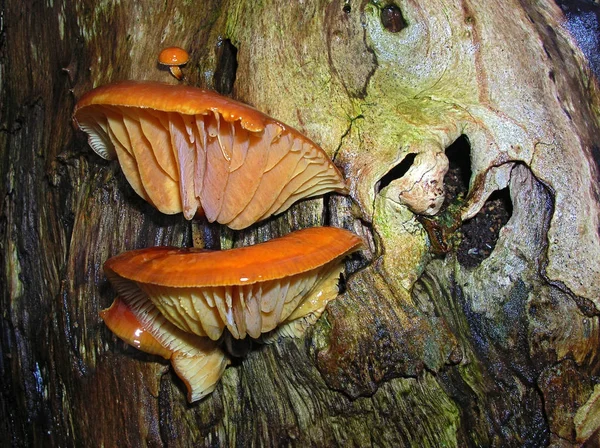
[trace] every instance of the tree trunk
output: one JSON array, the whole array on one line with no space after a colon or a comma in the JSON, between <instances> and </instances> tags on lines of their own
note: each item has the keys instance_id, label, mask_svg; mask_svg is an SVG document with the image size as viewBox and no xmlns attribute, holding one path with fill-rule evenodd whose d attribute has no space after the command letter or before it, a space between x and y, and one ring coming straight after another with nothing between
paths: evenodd
<instances>
[{"instance_id":1,"label":"tree trunk","mask_svg":"<svg viewBox=\"0 0 600 448\"><path fill-rule=\"evenodd\" d=\"M355 0L291 2L233 0L192 2L182 0L126 2L4 0L0 19L1 157L0 217L1 273L0 439L17 446L526 446L600 444L599 321L600 298L599 151L600 127L598 85L584 55L563 25L578 30L552 1L436 1L360 2ZM105 162L88 147L85 136L71 126L71 114L78 97L95 86L125 79L175 81L155 63L160 48L174 44L190 50L185 82L229 95L293 126L321 145L347 175L350 196L331 195L298 203L283 214L239 232L161 214L133 193L116 162ZM250 245L300 228L329 224L353 230L366 240L366 249L347 262L343 292L304 337L258 346L229 366L215 392L199 402L188 404L183 385L165 361L127 346L108 331L98 314L116 295L102 272L103 261L123 251L158 245L191 246L193 227L215 248Z\"/></svg>"}]
</instances>

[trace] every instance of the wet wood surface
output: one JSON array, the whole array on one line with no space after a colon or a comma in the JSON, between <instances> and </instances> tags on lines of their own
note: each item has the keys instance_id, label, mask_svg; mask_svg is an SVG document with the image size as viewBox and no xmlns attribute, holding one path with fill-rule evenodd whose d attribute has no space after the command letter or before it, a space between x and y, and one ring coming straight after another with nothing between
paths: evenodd
<instances>
[{"instance_id":1,"label":"wet wood surface","mask_svg":"<svg viewBox=\"0 0 600 448\"><path fill-rule=\"evenodd\" d=\"M572 446L600 443L598 276L598 229L592 227L598 210L598 89L583 55L560 26L561 12L552 2L510 2L511 26L499 31L498 47L493 42L500 11L470 2L400 2L320 1L283 4L273 1L156 1L130 2L9 0L0 6L0 235L0 440L11 446ZM116 162L103 161L87 145L85 135L72 127L71 112L81 94L98 85L125 79L175 80L155 63L159 50L175 44L191 51L185 82L233 96L293 126L321 145L350 179L351 196L331 195L298 203L285 213L239 232L161 214L133 193ZM184 387L165 361L125 345L105 327L97 312L109 306L115 295L101 269L105 260L125 250L158 245L191 246L194 233L214 249L252 244L317 224L351 229L365 239L366 249L346 263L342 294L302 339L285 338L268 345L255 344L249 354L230 365L215 392L198 403L188 404ZM476 62L449 67L452 94L476 86L473 97L499 98L499 78L486 84L481 67L506 57L506 36L527 36L538 45L512 55L522 75L506 88L507 97L537 86L530 67L554 68L535 90L548 115L565 124L550 142L542 129L532 147L552 149L524 156L511 146L503 160L488 155L472 132L471 166L512 164L498 169L498 184L510 205L504 220L488 232L495 240L478 261L466 267L457 252L480 254L460 245L460 214L447 205L443 216L455 222L422 224L402 208L402 233L387 224L395 208L377 194L385 175L401 162L405 135L385 127L410 115L427 136L464 119L468 101L451 100L456 107L441 118L402 109L409 101L393 95L405 84L396 49L408 41L393 41L418 28L431 30L428 56L434 61L449 52L467 53ZM471 193L491 177L483 168L454 203L477 211L487 197ZM417 57L410 61L416 72L427 65L417 41ZM485 51L449 44L473 38ZM542 113L534 105L524 109L534 123ZM506 131L507 147L522 140ZM449 29L447 45L434 38ZM436 90L436 107L449 104ZM568 154L572 167L554 163ZM400 246L415 237L422 245ZM469 135L471 123L455 131ZM389 152L376 152L389 143Z\"/></svg>"}]
</instances>

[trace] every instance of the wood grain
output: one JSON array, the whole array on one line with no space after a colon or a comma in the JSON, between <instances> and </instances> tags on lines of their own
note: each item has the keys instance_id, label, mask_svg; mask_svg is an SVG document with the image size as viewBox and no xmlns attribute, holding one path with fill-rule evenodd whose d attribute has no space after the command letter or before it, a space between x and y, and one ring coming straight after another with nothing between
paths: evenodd
<instances>
[{"instance_id":1,"label":"wood grain","mask_svg":"<svg viewBox=\"0 0 600 448\"><path fill-rule=\"evenodd\" d=\"M12 446L570 446L600 444L597 413L599 316L598 153L598 85L574 39L563 29L561 11L551 0L492 2L450 1L396 2L407 25L396 33L385 28L380 16L387 3L337 0L283 3L271 0L100 2L93 0L36 2L3 1L0 25L0 296L0 440ZM192 226L181 215L163 216L134 192L116 164L100 159L71 125L72 108L83 93L96 86L128 79L174 82L170 74L156 65L160 48L178 44L192 55L184 73L189 84L204 88L217 88L300 130L329 154L351 182L351 197L334 195L298 203L281 215L239 232L202 222L193 224L210 249L247 246L306 227L332 225L352 230L364 238L368 248L346 263L344 292L302 339L287 338L255 348L228 368L214 394L189 406L184 386L160 357L142 354L114 337L97 315L115 296L102 271L103 261L123 251L157 245L192 246ZM434 147L442 152L463 133L470 139L472 172L464 217L476 214L493 190L509 190L513 215L500 232L493 252L476 267L461 267L453 248L445 255L430 254L430 236L416 218L378 189L380 180L410 153ZM448 214L453 235L460 239L461 213Z\"/></svg>"}]
</instances>

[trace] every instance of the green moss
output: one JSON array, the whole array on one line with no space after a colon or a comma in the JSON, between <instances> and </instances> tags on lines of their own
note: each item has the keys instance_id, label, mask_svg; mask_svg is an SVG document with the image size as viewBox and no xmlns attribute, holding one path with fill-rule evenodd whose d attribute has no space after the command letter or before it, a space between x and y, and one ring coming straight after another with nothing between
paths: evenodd
<instances>
[{"instance_id":1,"label":"green moss","mask_svg":"<svg viewBox=\"0 0 600 448\"><path fill-rule=\"evenodd\" d=\"M427 234L422 226L416 219L413 213L406 207L396 203L385 197L385 191L382 191L376 198L373 223L376 230L386 243L385 248L384 265L388 274L408 291L421 273L426 263L429 259L428 253L429 245Z\"/></svg>"}]
</instances>

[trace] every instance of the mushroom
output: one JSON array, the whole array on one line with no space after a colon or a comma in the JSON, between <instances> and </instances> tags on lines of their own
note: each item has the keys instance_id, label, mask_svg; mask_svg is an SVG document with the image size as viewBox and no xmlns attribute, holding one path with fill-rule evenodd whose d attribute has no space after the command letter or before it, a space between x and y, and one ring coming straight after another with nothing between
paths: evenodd
<instances>
[{"instance_id":1,"label":"mushroom","mask_svg":"<svg viewBox=\"0 0 600 448\"><path fill-rule=\"evenodd\" d=\"M107 260L104 266L105 273L119 295L111 307L100 314L107 324L119 337L142 350L171 359L176 372L188 386L190 402L196 400L210 392L222 374L227 362L220 344L225 338L243 339L247 337L256 339L280 326L287 326L285 335L298 335L305 325L296 325L303 319L313 323L338 293L337 281L343 269L342 259L362 247L362 241L359 237L345 230L329 227L318 227L297 231L282 237L252 246L220 251L189 248L158 247L129 251ZM197 364L206 365L201 373L188 367ZM119 314L112 309L126 309Z\"/></svg>"},{"instance_id":2,"label":"mushroom","mask_svg":"<svg viewBox=\"0 0 600 448\"><path fill-rule=\"evenodd\" d=\"M209 91L182 85L175 86L152 82L130 82L102 86L89 92L78 101L74 111L74 121L89 137L89 145L104 159L118 158L127 179L136 192L163 213L172 214L182 212L187 220L203 213L209 222L217 221L234 229L241 229L270 216L284 211L298 200L334 191L343 193L347 191L343 178L326 153L317 145L294 129L246 105Z\"/></svg>"},{"instance_id":3,"label":"mushroom","mask_svg":"<svg viewBox=\"0 0 600 448\"><path fill-rule=\"evenodd\" d=\"M176 373L184 382L188 391L188 398L190 402L198 400L212 392L230 361L216 343L207 339L183 332L164 319L150 302L139 304L134 301L135 310L127 303L117 296L110 308L100 311L100 316L111 331L125 342L147 353L161 356L170 361Z\"/></svg>"},{"instance_id":4,"label":"mushroom","mask_svg":"<svg viewBox=\"0 0 600 448\"><path fill-rule=\"evenodd\" d=\"M184 77L181 67L187 64L189 60L189 56L188 52L183 49L179 47L173 46L175 47L168 47L162 50L159 54L158 60L159 64L163 65L169 68L170 73L177 79L181 81Z\"/></svg>"}]
</instances>

